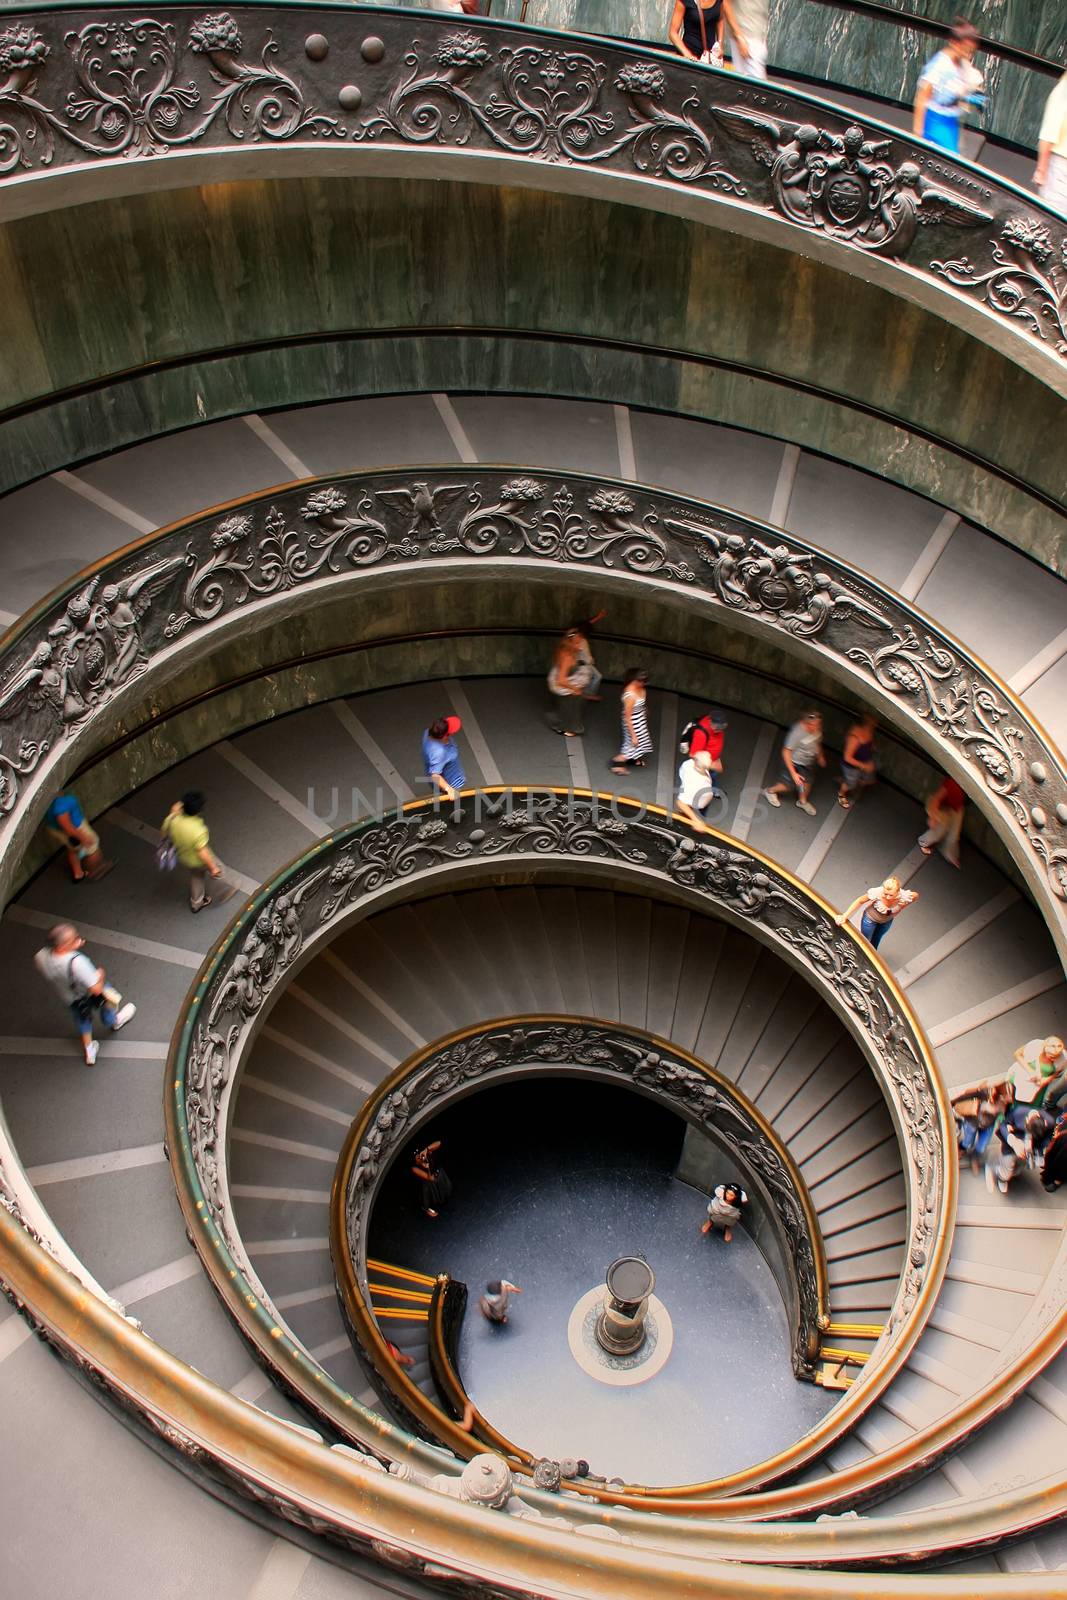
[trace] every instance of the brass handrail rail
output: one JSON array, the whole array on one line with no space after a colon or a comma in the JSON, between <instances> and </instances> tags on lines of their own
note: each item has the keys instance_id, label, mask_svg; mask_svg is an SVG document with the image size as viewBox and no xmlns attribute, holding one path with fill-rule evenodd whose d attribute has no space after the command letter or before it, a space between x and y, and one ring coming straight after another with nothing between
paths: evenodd
<instances>
[{"instance_id":1,"label":"brass handrail rail","mask_svg":"<svg viewBox=\"0 0 1067 1600\"><path fill-rule=\"evenodd\" d=\"M221 1297L267 1365L343 1433L376 1425L294 1343L273 1306L263 1304L230 1219L222 1160L234 1084L256 1029L291 959L307 960L316 943L371 907L380 893L396 894L397 874L409 892L422 861L424 884L481 858L497 873L511 860L586 866L600 858L620 880L636 872L699 904L707 896L719 911L786 955L819 985L864 1050L888 1098L909 1163L922 1174L923 1202L910 1191L905 1270L888 1327L893 1336L847 1398L797 1443L748 1471L678 1494L675 1490L595 1491L595 1497L633 1506L652 1503L696 1514L795 1469L825 1448L902 1366L922 1328L948 1261L955 1207L954 1124L923 1034L896 982L854 929L838 930L830 907L816 892L750 846L720 834L694 842L685 823L661 809L582 791L493 789L462 796L449 822L432 801L413 801L388 821L356 824L315 845L260 890L205 960L186 1005L168 1064L167 1142L189 1233ZM280 898L298 920L274 935L290 954L257 952ZM269 975L251 992L228 975L236 959L249 974L261 967ZM727 1484L730 1496L713 1501L694 1497ZM531 825L510 805L521 797L530 811ZM647 820L618 820L618 806ZM464 1454L464 1442L445 1435L450 1447ZM663 878L652 873L653 860L663 862ZM598 825L601 804L614 813ZM474 828L462 801L472 804ZM426 1402L420 1391L413 1416Z\"/></svg>"},{"instance_id":2,"label":"brass handrail rail","mask_svg":"<svg viewBox=\"0 0 1067 1600\"><path fill-rule=\"evenodd\" d=\"M492 1451L511 1461L519 1461L532 1473L536 1459L528 1452L521 1450L496 1429L473 1404L461 1380L451 1353L445 1320L450 1291L459 1287L444 1273L439 1281L430 1315L428 1338L430 1367L435 1384L451 1408L454 1417L462 1418L469 1410L471 1435Z\"/></svg>"},{"instance_id":3,"label":"brass handrail rail","mask_svg":"<svg viewBox=\"0 0 1067 1600\"><path fill-rule=\"evenodd\" d=\"M428 1566L437 1580L445 1567L466 1581L483 1583L489 1596L513 1594L517 1583L540 1600L573 1600L576 1569L587 1600L614 1600L632 1590L651 1600L772 1600L856 1600L855 1573L774 1570L742 1563L737 1554L702 1556L693 1545L665 1557L661 1545L590 1543L579 1531L506 1517L487 1523L485 1511L398 1480L324 1444L218 1386L147 1337L54 1262L43 1271L39 1247L13 1217L0 1206L0 1247L6 1289L46 1339L70 1362L91 1375L120 1409L130 1412L195 1472L200 1469L267 1512L317 1536L327 1529L333 1541L372 1560L385 1560L419 1575ZM982 1592L993 1600L1049 1600L1048 1573L982 1576ZM929 1600L929 1577L872 1573L864 1577L864 1600ZM1036 1519L1067 1512L1067 1485L1038 1484L1019 1498ZM974 1600L974 1578L945 1575L937 1580L941 1600ZM854 1539L855 1524L843 1523L830 1542L823 1528L813 1528L826 1550ZM932 1515L921 1511L911 1517L917 1539ZM767 1525L759 1533L771 1547L784 1530ZM667 1532L667 1519L656 1519L654 1538ZM706 1552L714 1543L710 1534L702 1542Z\"/></svg>"},{"instance_id":4,"label":"brass handrail rail","mask_svg":"<svg viewBox=\"0 0 1067 1600\"><path fill-rule=\"evenodd\" d=\"M882 0L809 0L828 8L856 13L875 21L900 29L910 28L944 38L949 35L952 24L950 20L933 17L926 13L903 10ZM981 52L999 56L1015 64L1047 76L1059 77L1064 69L1060 62L987 34L982 34L978 47Z\"/></svg>"},{"instance_id":5,"label":"brass handrail rail","mask_svg":"<svg viewBox=\"0 0 1067 1600\"><path fill-rule=\"evenodd\" d=\"M733 1108L733 1133L740 1138L753 1129L788 1183L787 1205L798 1205L804 1220L804 1240L794 1241L779 1214L782 1248L792 1260L793 1276L789 1285L797 1323L793 1343L794 1371L814 1375L820 1332L830 1321L829 1284L825 1253L817 1215L804 1179L788 1148L762 1114L728 1079L690 1052L638 1027L584 1017L537 1013L484 1022L454 1032L418 1050L375 1087L349 1129L337 1158L330 1200L330 1248L344 1312L355 1339L382 1378L425 1425L427 1418L405 1374L396 1371L374 1322L376 1311L363 1292L362 1249L371 1198L364 1183L359 1193L360 1221L354 1222L353 1173L370 1144L378 1178L396 1152L397 1140L390 1141L394 1105L401 1096L409 1109L397 1132L402 1143L413 1135L412 1114L422 1123L428 1114L425 1098L412 1107L412 1097L428 1078L438 1081L449 1062L461 1057L463 1086L471 1084L483 1044L492 1048L492 1063L483 1076L530 1061L531 1069L555 1063L553 1034L564 1030L561 1058L571 1062L574 1074L607 1074L612 1047L621 1043L624 1062L633 1049L652 1053L655 1063L645 1081L656 1097L699 1126L702 1122L690 1105L707 1084L714 1097L705 1113L711 1121ZM737 1158L743 1181L764 1191L773 1216L777 1211L776 1195L770 1191L765 1166L755 1164L743 1150ZM535 1457L492 1429L497 1449L524 1468L532 1468ZM708 1483L655 1491L665 1496L706 1494ZM686 1076L682 1095L671 1098L671 1083L679 1068ZM810 1253L810 1278L792 1253L801 1248ZM450 1431L445 1442L463 1454L463 1441ZM434 1095L433 1110L443 1109L448 1091ZM729 1492L729 1477L716 1481L717 1492ZM636 1076L623 1080L641 1088ZM601 1065L587 1065L591 1053Z\"/></svg>"}]
</instances>

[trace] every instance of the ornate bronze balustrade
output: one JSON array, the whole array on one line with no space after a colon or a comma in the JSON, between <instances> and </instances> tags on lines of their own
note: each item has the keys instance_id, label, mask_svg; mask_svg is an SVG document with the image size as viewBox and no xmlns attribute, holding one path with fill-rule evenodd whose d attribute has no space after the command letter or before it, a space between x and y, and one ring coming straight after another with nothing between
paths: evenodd
<instances>
[{"instance_id":1,"label":"ornate bronze balustrade","mask_svg":"<svg viewBox=\"0 0 1067 1600\"><path fill-rule=\"evenodd\" d=\"M343 1393L298 1344L262 1291L235 1226L228 1191L225 1154L235 1089L258 1029L292 973L349 923L398 898L409 899L449 882L505 873L583 872L687 900L747 929L811 980L853 1033L875 1073L896 1124L909 1196L905 1265L882 1340L848 1395L804 1438L769 1461L711 1484L617 1494L597 1490L594 1498L686 1506L686 1495L731 1494L780 1478L822 1452L886 1386L912 1351L948 1261L955 1204L956 1172L952 1116L921 1032L899 990L866 942L836 924L830 907L785 870L726 835L696 836L663 811L610 797L568 791L503 789L473 792L444 812L429 801L413 803L389 818L353 825L311 849L267 885L245 908L201 969L168 1062L165 1104L168 1148L190 1236L228 1309L273 1375L346 1436L371 1443L382 1424ZM345 1195L358 1194L377 1174L387 1141L406 1127L414 1108L403 1088L388 1090L333 1202L333 1236L344 1230ZM719 1092L689 1067L673 1085L690 1116Z\"/></svg>"},{"instance_id":2,"label":"ornate bronze balustrade","mask_svg":"<svg viewBox=\"0 0 1067 1600\"><path fill-rule=\"evenodd\" d=\"M881 585L840 560L748 517L663 492L569 473L461 467L362 473L269 492L213 515L191 519L131 546L67 583L6 637L0 660L0 886L10 881L11 840L28 836L51 793L74 771L105 717L111 727L133 698L179 669L182 652L205 654L230 633L334 593L346 583L389 584L507 574L523 581L593 578L599 590L638 579L656 595L773 638L786 650L809 650L854 693L905 730L980 803L1021 868L1067 957L1067 769L1056 747L1005 684L956 640Z\"/></svg>"},{"instance_id":3,"label":"ornate bronze balustrade","mask_svg":"<svg viewBox=\"0 0 1067 1600\"><path fill-rule=\"evenodd\" d=\"M609 192L605 180L630 180L623 198L659 208L692 210L697 199L729 207L735 228L758 217L767 237L805 234L811 250L959 318L1060 386L1067 380L1067 221L997 176L871 120L851 117L803 93L752 82L634 47L483 20L373 8L235 6L231 12L169 4L146 11L111 4L101 9L33 10L6 15L0 33L0 175L22 188L11 214L49 204L49 183L73 171L106 174L111 193L162 180L135 170L146 159L241 153L246 163L214 169L218 177L295 169L291 157L314 146L330 170L376 170L372 152L418 152L429 176L444 156L474 158L448 167L453 175L509 174L514 181ZM106 187L89 177L78 191L57 182L57 196L89 198ZM517 173L515 164L537 163L538 175ZM288 163L271 165L271 152L288 152Z\"/></svg>"},{"instance_id":4,"label":"ornate bronze balustrade","mask_svg":"<svg viewBox=\"0 0 1067 1600\"><path fill-rule=\"evenodd\" d=\"M331 1252L345 1310L359 1342L391 1389L398 1372L377 1332L367 1290L368 1236L374 1197L389 1166L422 1124L476 1084L487 1087L495 1078L552 1074L623 1082L673 1109L685 1122L721 1137L778 1242L768 1263L780 1289L793 1330L792 1361L796 1377L814 1378L820 1340L830 1315L826 1262L817 1215L798 1167L769 1123L737 1088L715 1070L669 1042L619 1024L576 1017L525 1016L471 1028L418 1052L380 1085L356 1119L338 1158L331 1208Z\"/></svg>"}]
</instances>

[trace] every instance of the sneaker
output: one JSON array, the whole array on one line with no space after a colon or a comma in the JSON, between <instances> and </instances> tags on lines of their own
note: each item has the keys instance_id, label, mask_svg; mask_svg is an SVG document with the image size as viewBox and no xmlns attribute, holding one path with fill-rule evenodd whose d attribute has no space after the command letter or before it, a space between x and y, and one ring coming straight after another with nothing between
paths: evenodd
<instances>
[{"instance_id":1,"label":"sneaker","mask_svg":"<svg viewBox=\"0 0 1067 1600\"><path fill-rule=\"evenodd\" d=\"M997 1181L997 1187L1002 1195L1006 1195L1009 1191L1009 1185L1007 1180L999 1179Z\"/></svg>"},{"instance_id":2,"label":"sneaker","mask_svg":"<svg viewBox=\"0 0 1067 1600\"><path fill-rule=\"evenodd\" d=\"M769 789L763 790L763 796L773 808L779 808L781 804L781 800L779 795Z\"/></svg>"},{"instance_id":3,"label":"sneaker","mask_svg":"<svg viewBox=\"0 0 1067 1600\"><path fill-rule=\"evenodd\" d=\"M991 1165L987 1165L985 1169L985 1181L987 1188L991 1194L995 1192L996 1184L994 1169Z\"/></svg>"},{"instance_id":4,"label":"sneaker","mask_svg":"<svg viewBox=\"0 0 1067 1600\"><path fill-rule=\"evenodd\" d=\"M817 815L816 807L808 800L799 800L796 802L798 810L799 808L806 814L813 817Z\"/></svg>"},{"instance_id":5,"label":"sneaker","mask_svg":"<svg viewBox=\"0 0 1067 1600\"><path fill-rule=\"evenodd\" d=\"M134 1003L128 1002L117 1012L115 1020L112 1026L112 1032L117 1032L130 1021L135 1014L137 1009Z\"/></svg>"},{"instance_id":6,"label":"sneaker","mask_svg":"<svg viewBox=\"0 0 1067 1600\"><path fill-rule=\"evenodd\" d=\"M202 901L197 904L191 904L190 908L193 914L198 913L212 904L212 897L206 896Z\"/></svg>"},{"instance_id":7,"label":"sneaker","mask_svg":"<svg viewBox=\"0 0 1067 1600\"><path fill-rule=\"evenodd\" d=\"M85 1061L86 1065L91 1066L95 1065L99 1051L99 1043L94 1040L90 1042L86 1048L85 1055Z\"/></svg>"}]
</instances>

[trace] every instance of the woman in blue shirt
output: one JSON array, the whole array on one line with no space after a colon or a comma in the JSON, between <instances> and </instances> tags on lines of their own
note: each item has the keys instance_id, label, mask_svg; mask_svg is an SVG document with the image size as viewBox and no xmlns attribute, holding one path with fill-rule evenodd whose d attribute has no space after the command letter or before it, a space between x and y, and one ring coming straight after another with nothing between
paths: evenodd
<instances>
[{"instance_id":1,"label":"woman in blue shirt","mask_svg":"<svg viewBox=\"0 0 1067 1600\"><path fill-rule=\"evenodd\" d=\"M98 836L86 819L79 801L73 793L65 793L56 797L49 806L45 818L47 830L52 839L66 850L68 867L72 881L77 882L99 879L112 869L113 863L103 857Z\"/></svg>"},{"instance_id":2,"label":"woman in blue shirt","mask_svg":"<svg viewBox=\"0 0 1067 1600\"><path fill-rule=\"evenodd\" d=\"M960 21L951 28L947 45L929 61L921 76L914 104L913 131L915 135L958 154L960 149L960 127L968 105L982 87L982 75L971 65L981 39L977 30L970 22Z\"/></svg>"}]
</instances>

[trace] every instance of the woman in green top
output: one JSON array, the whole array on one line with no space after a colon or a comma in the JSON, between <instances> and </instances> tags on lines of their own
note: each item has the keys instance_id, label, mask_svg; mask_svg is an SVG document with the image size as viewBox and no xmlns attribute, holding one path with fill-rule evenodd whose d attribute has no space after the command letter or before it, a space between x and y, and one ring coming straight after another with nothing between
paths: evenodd
<instances>
[{"instance_id":1,"label":"woman in green top","mask_svg":"<svg viewBox=\"0 0 1067 1600\"><path fill-rule=\"evenodd\" d=\"M205 798L200 792L190 791L172 807L162 825L161 834L175 846L179 864L189 871L190 907L192 912L197 913L212 903L211 897L206 894L206 879L208 875L215 879L221 878L222 869L209 844L209 831L201 815Z\"/></svg>"}]
</instances>

